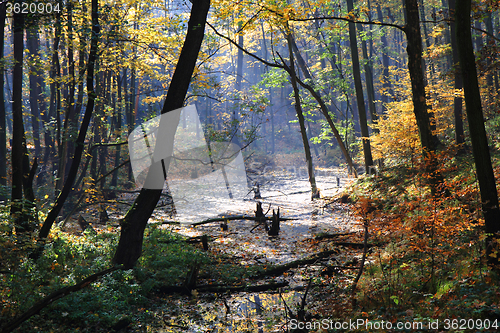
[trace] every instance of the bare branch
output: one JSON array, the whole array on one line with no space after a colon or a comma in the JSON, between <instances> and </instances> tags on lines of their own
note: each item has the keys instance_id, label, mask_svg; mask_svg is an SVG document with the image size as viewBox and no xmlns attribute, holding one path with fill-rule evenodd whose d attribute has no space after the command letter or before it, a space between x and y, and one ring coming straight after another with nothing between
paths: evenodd
<instances>
[{"instance_id":1,"label":"bare branch","mask_svg":"<svg viewBox=\"0 0 500 333\"><path fill-rule=\"evenodd\" d=\"M208 22L206 24L213 30L216 35L228 41L246 54L263 63L268 66L278 68L284 69L285 68L281 65L274 63L269 62L248 51L230 38L218 32L216 28Z\"/></svg>"}]
</instances>

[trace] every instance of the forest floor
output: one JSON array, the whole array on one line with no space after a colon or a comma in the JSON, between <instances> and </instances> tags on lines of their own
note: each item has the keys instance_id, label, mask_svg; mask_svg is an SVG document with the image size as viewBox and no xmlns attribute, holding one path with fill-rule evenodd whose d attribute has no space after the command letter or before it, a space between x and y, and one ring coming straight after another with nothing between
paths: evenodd
<instances>
[{"instance_id":1,"label":"forest floor","mask_svg":"<svg viewBox=\"0 0 500 333\"><path fill-rule=\"evenodd\" d=\"M362 249L336 245L334 242L362 244L362 230L356 217L350 213L349 204L340 202L340 194L352 181L342 168L322 168L316 172L316 180L323 198L311 200L310 186L305 169L301 174L297 167L267 172L259 178L261 199L230 200L231 204L226 201L218 217L228 217L238 215L253 215L257 202L261 202L264 212L268 216L279 208L280 216L291 219L280 222L280 234L276 237L268 236L263 226L251 220L230 220L226 231L221 229L221 221L194 226L165 224L171 220L166 210L157 210L151 221L163 223L161 228L180 235L192 238L208 235L210 252L216 256L243 268L293 265L277 274L265 275L251 284L266 285L276 283L282 284L282 288L258 292L195 293L196 297L178 295L171 313L163 307L163 316L170 319L165 321L165 331L175 331L182 326L188 332L216 331L221 332L282 332L286 328L288 321L296 316L305 293L314 293L307 288L310 278L315 280L314 287L320 287L333 272L331 267L344 267L354 265L361 257ZM198 283L204 285L217 282L200 276ZM335 252L313 260L307 261L313 254ZM344 282L353 281L350 271ZM193 216L183 218L193 221ZM239 285L246 281L234 281ZM187 324L185 318L191 318ZM204 209L201 201L200 210ZM302 265L299 260L305 260Z\"/></svg>"},{"instance_id":2,"label":"forest floor","mask_svg":"<svg viewBox=\"0 0 500 333\"><path fill-rule=\"evenodd\" d=\"M295 332L292 324L298 320L315 324L365 320L373 323L406 321L431 324L464 318L480 332L500 328L500 291L497 276L486 267L483 254L484 244L475 176L467 158L449 158L443 168L450 197L431 197L421 165L387 167L378 176L362 176L352 183L343 170L317 167L317 182L323 197L312 201L306 171L289 164L281 168L271 167L250 175L259 183L263 211L268 217L279 208L282 219L278 236L270 237L256 221L249 219L230 219L236 215L254 216L257 201L250 192L248 197L206 204L200 198L199 209L204 214L208 208L215 209L222 221L227 221L228 230L222 230L221 221L191 225L204 219L197 214L172 216L169 205L159 205L145 230L142 255L134 269L113 271L85 288L56 301L22 324L18 331L30 332ZM79 283L97 272L108 270L120 235L119 221L137 194L122 190L120 196L106 207L110 221L99 225L100 213L94 201L84 205L65 226L54 227L42 257L36 263L27 257L32 249L31 239L23 239L9 231L9 209L0 206L1 277L0 282L1 309L0 326L27 311L33 305L57 291ZM91 225L83 233L78 222L80 214ZM203 248L201 239L207 239L208 249ZM500 165L495 165L496 174L500 174Z\"/></svg>"},{"instance_id":3,"label":"forest floor","mask_svg":"<svg viewBox=\"0 0 500 333\"><path fill-rule=\"evenodd\" d=\"M358 220L350 211L350 204L341 202L340 196L347 186L353 181L342 168L316 168L316 181L321 193L321 199L311 200L311 192L306 170L289 166L284 168L268 170L253 175L253 180L259 181L261 199L254 199L252 192L244 198L221 201L218 217L229 217L239 215L254 216L257 201L262 203L263 212L269 217L279 208L281 217L290 219L280 222L279 236L274 237L268 236L263 225L258 225L256 221L244 219L227 221L228 229L223 231L220 221L193 226L187 223L179 225L177 221L200 222L195 212L192 216L171 216L169 206L156 209L149 223L169 233L179 235L183 238L195 239L204 235L208 236L210 255L226 263L249 271L249 276L240 273L241 278L237 278L232 281L234 285L261 285L264 291L255 292L243 291L201 292L193 291L191 295L160 295L162 299L155 310L164 326L159 332L181 331L190 332L283 332L292 318L296 317L305 293L309 293L308 301L313 305L314 294L323 284L327 285L332 274L341 274L346 285L352 282L355 270L348 268L346 272L334 267L354 267L361 257L363 232ZM201 266L197 286L221 285L221 281ZM284 268L273 274L261 274L257 277L250 277L253 269ZM89 221L95 221L100 213L96 210L87 210L82 216ZM125 212L116 211L109 214L111 219L108 226L122 217ZM133 202L135 194L125 193L118 200ZM205 203L200 197L199 208L203 212ZM78 234L76 223L67 226ZM314 313L313 306L307 306L304 310ZM356 247L343 246L352 242ZM311 278L315 282L307 287Z\"/></svg>"}]
</instances>

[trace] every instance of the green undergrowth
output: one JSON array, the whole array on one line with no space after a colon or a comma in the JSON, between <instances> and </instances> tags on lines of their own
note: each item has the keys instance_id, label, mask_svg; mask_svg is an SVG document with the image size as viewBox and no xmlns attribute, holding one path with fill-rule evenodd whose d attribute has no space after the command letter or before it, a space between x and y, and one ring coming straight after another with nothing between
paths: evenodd
<instances>
[{"instance_id":1,"label":"green undergrowth","mask_svg":"<svg viewBox=\"0 0 500 333\"><path fill-rule=\"evenodd\" d=\"M439 194L435 196L431 194L429 178L425 173L425 164L417 160L413 165L397 164L383 168L378 176L363 176L348 189L351 198L354 202L353 208L360 219L368 222L370 243L382 243L387 245L372 250L368 257L364 273L357 286L356 305L334 316L344 315L348 312L351 317L372 320L409 321L418 320L422 321L452 319L489 319L493 323L500 315L500 289L498 276L486 266L484 258L485 236L483 231L484 223L481 212L478 189L471 156L457 157L448 153L442 153L438 158L440 165L438 169L444 179L439 185ZM485 330L475 325L475 331Z\"/></svg>"},{"instance_id":2,"label":"green undergrowth","mask_svg":"<svg viewBox=\"0 0 500 333\"><path fill-rule=\"evenodd\" d=\"M154 326L160 327L163 319L158 317L158 309L165 305L165 287L182 286L189 271L193 265L200 267L199 274L200 283L211 284L234 284L244 281L257 272L259 268L247 269L215 253L205 252L199 246L187 244L180 236L167 230L151 226L146 229L143 247L143 254L135 268L128 270L118 270L100 278L89 286L56 301L20 326L17 332L110 332L119 330L124 327L137 332L148 331ZM111 260L118 241L119 234L117 229L109 229L95 233L89 232L76 236L57 229L53 230L42 257L35 262L27 257L33 247L33 238L22 239L9 231L9 219L6 212L3 212L5 218L0 225L1 229L0 240L2 246L0 276L1 314L0 325L3 325L30 308L36 302L58 289L72 285L99 271L111 267Z\"/></svg>"}]
</instances>

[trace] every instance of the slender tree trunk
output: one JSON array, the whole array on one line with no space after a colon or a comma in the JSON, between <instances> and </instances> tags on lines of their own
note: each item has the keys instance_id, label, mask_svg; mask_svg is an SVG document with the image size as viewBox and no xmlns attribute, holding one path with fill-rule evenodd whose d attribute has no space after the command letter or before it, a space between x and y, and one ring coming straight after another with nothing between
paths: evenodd
<instances>
[{"instance_id":1,"label":"slender tree trunk","mask_svg":"<svg viewBox=\"0 0 500 333\"><path fill-rule=\"evenodd\" d=\"M478 81L472 42L471 27L471 0L456 0L455 20L458 51L460 62L460 66L464 84L464 94L474 159L476 167L476 173L479 185L483 212L485 221L486 243L486 259L489 265L498 272L499 268L499 261L500 255L499 251L500 213L496 184L491 161L487 137L484 124L480 93Z\"/></svg>"},{"instance_id":2,"label":"slender tree trunk","mask_svg":"<svg viewBox=\"0 0 500 333\"><path fill-rule=\"evenodd\" d=\"M79 71L78 80L78 88L77 99L75 107L75 117L79 116L82 109L83 104L84 90L84 74L86 70L85 62L87 41L87 37L85 33L81 32L79 36L79 47L78 62L79 60L78 67ZM82 1L82 6L81 11L82 15L85 15L87 11L87 8L84 1Z\"/></svg>"},{"instance_id":3,"label":"slender tree trunk","mask_svg":"<svg viewBox=\"0 0 500 333\"><path fill-rule=\"evenodd\" d=\"M32 122L33 135L35 150L35 156L39 156L41 151L40 144L40 130L39 125L40 119L39 105L38 103L41 91L38 82L38 77L40 74L39 65L40 67L40 61L38 51L39 47L38 36L38 28L36 24L27 29L27 40L31 61L29 80L30 90L31 124Z\"/></svg>"},{"instance_id":4,"label":"slender tree trunk","mask_svg":"<svg viewBox=\"0 0 500 333\"><path fill-rule=\"evenodd\" d=\"M370 169L373 165L373 160L371 150L365 105L362 86L360 70L359 57L357 45L356 30L355 24L349 21L349 32L351 51L352 56L351 56L355 89L356 91L357 105L359 117L359 121L362 138L366 173L368 174L372 171ZM347 0L347 8L349 12L353 11L353 0Z\"/></svg>"},{"instance_id":5,"label":"slender tree trunk","mask_svg":"<svg viewBox=\"0 0 500 333\"><path fill-rule=\"evenodd\" d=\"M312 198L316 197L318 192L315 179L313 163L310 148L309 142L307 137L304 118L301 106L300 93L297 84L297 78L295 68L292 43L292 37L291 32L288 32L286 36L288 44L290 61L289 70L290 79L294 93L295 107L299 123L304 149L306 162L308 170L309 181L311 186Z\"/></svg>"},{"instance_id":6,"label":"slender tree trunk","mask_svg":"<svg viewBox=\"0 0 500 333\"><path fill-rule=\"evenodd\" d=\"M74 155L68 177L59 195L56 200L55 204L47 216L39 234L39 238L43 246L43 241L48 235L52 226L60 212L66 199L72 188L76 178L82 155L84 148L84 144L87 131L94 108L96 96L94 89L94 68L98 54L97 52L100 29L98 14L98 0L92 0L92 19L91 44L87 72L87 90L88 100L87 105L76 142ZM42 253L38 251L31 256L36 258Z\"/></svg>"},{"instance_id":7,"label":"slender tree trunk","mask_svg":"<svg viewBox=\"0 0 500 333\"><path fill-rule=\"evenodd\" d=\"M407 23L405 30L407 37L408 68L410 73L414 110L422 147L426 151L435 151L436 147L433 134L431 129L431 125L426 102L425 85L422 68L422 41L420 31L420 27L417 0L405 0L407 16Z\"/></svg>"},{"instance_id":8,"label":"slender tree trunk","mask_svg":"<svg viewBox=\"0 0 500 333\"><path fill-rule=\"evenodd\" d=\"M453 59L454 85L454 89L461 90L463 87L462 76L460 70L459 58L458 53L456 33L456 29L455 24L451 24L450 27L452 54ZM458 145L462 145L464 142L464 131L462 115L462 96L454 96L454 113L455 135L455 143ZM450 0L448 1L450 15L454 15L455 9L455 0ZM460 148L460 152L464 152L464 150Z\"/></svg>"},{"instance_id":9,"label":"slender tree trunk","mask_svg":"<svg viewBox=\"0 0 500 333\"><path fill-rule=\"evenodd\" d=\"M127 113L128 121L128 125L129 133L133 131L135 124L135 110L134 105L135 107L134 99L136 92L136 76L135 63L135 59L133 64L132 62L130 85L129 93L128 98L129 98L128 103L128 115ZM133 176L131 163L129 167L129 172L128 176L130 181L133 181ZM133 47L134 58L136 54L136 49L137 48Z\"/></svg>"},{"instance_id":10,"label":"slender tree trunk","mask_svg":"<svg viewBox=\"0 0 500 333\"><path fill-rule=\"evenodd\" d=\"M110 79L111 71L105 71L102 76L103 78L101 94L103 101L101 105L101 111L102 119L109 119L105 113L105 109L106 105L109 105L109 95L108 93L111 89L110 83ZM106 158L108 154L108 147L104 146L100 151L99 161L100 161L99 167L99 171L100 177L106 173L106 166L108 162ZM103 141L108 139L107 127L102 124L100 128L100 135ZM99 185L101 189L104 187L106 179L107 178L103 177Z\"/></svg>"},{"instance_id":11,"label":"slender tree trunk","mask_svg":"<svg viewBox=\"0 0 500 333\"><path fill-rule=\"evenodd\" d=\"M206 19L210 5L210 0L193 0L190 19L188 23L188 28L186 38L180 54L176 69L173 75L163 108L162 113L166 113L182 107L186 96L204 35ZM123 264L125 268L129 268L133 267L141 255L144 231L148 221L161 195L162 190L152 190L143 188L139 194L133 205L121 222L121 230L119 243L113 259L114 264Z\"/></svg>"},{"instance_id":12,"label":"slender tree trunk","mask_svg":"<svg viewBox=\"0 0 500 333\"><path fill-rule=\"evenodd\" d=\"M326 105L322 99L321 94L315 90L312 76L306 66L306 64L294 40L294 36L290 34L290 39L292 47L297 58L297 62L305 78L309 80L310 84L306 84L301 81L297 81L307 89L316 100L320 106L321 111L323 115L327 121L348 164L350 168L354 171L355 175L357 176L355 168L351 158L345 145L329 113L329 111Z\"/></svg>"},{"instance_id":13,"label":"slender tree trunk","mask_svg":"<svg viewBox=\"0 0 500 333\"><path fill-rule=\"evenodd\" d=\"M0 83L0 186L6 186L7 182L7 142L6 119L5 99L4 88L4 43L5 41L3 32L0 36L0 76L1 74ZM5 26L6 10L6 2L2 2L0 5L0 31L4 31ZM0 201L4 201L7 199L5 195L3 195L3 190L0 194Z\"/></svg>"},{"instance_id":14,"label":"slender tree trunk","mask_svg":"<svg viewBox=\"0 0 500 333\"><path fill-rule=\"evenodd\" d=\"M232 126L232 142L240 146L239 134L240 136L239 126L240 128L239 114L240 102L242 95L242 81L244 73L244 57L242 49L238 49L237 57L236 80L235 85L238 96L235 105L233 105ZM238 45L243 48L244 42L244 38L242 34L238 35ZM241 22L238 26L238 29L241 29L242 25Z\"/></svg>"},{"instance_id":15,"label":"slender tree trunk","mask_svg":"<svg viewBox=\"0 0 500 333\"><path fill-rule=\"evenodd\" d=\"M74 142L77 135L77 129L78 115L74 103L74 99L76 84L74 60L73 55L74 55L73 44L73 12L72 1L67 1L67 22L68 44L67 42L68 50L68 59L67 63L68 67L69 81L65 86L69 87L69 91L66 100L66 110L63 129L62 140L62 153L60 157L59 177L61 177L61 185L68 176L70 160L74 153Z\"/></svg>"},{"instance_id":16,"label":"slender tree trunk","mask_svg":"<svg viewBox=\"0 0 500 333\"><path fill-rule=\"evenodd\" d=\"M61 155L60 128L60 106L57 104L60 100L59 79L59 47L61 31L61 13L56 14L55 30L54 41L52 53L52 61L50 75L52 81L50 85L50 95L49 114L49 118L55 117L56 121L56 129L55 142L57 146L57 156L59 159ZM58 179L56 182L56 195L58 195L62 186L61 178L59 173L60 165L57 165Z\"/></svg>"},{"instance_id":17,"label":"slender tree trunk","mask_svg":"<svg viewBox=\"0 0 500 333\"><path fill-rule=\"evenodd\" d=\"M23 77L23 63L24 41L24 14L20 13L14 13L13 24L14 42L13 40L14 58L13 80L12 107L13 126L12 139L12 155L11 159L12 171L11 211L13 217L17 232L22 233L30 230L28 222L24 220L23 211L23 157L25 149L25 136L22 111L22 95L23 89L22 85Z\"/></svg>"},{"instance_id":18,"label":"slender tree trunk","mask_svg":"<svg viewBox=\"0 0 500 333\"><path fill-rule=\"evenodd\" d=\"M271 142L271 153L274 154L275 152L275 131L273 103L273 89L274 88L270 87L268 88L269 94L269 110L271 126L271 132L270 136ZM264 25L265 24L261 23L262 37L262 48L264 51L264 60L268 61L268 52L267 48L266 37L264 29ZM265 71L267 71L267 66L266 66L264 70ZM266 144L267 142L267 137L266 139ZM267 150L267 145L266 147L266 152Z\"/></svg>"},{"instance_id":19,"label":"slender tree trunk","mask_svg":"<svg viewBox=\"0 0 500 333\"><path fill-rule=\"evenodd\" d=\"M451 28L453 24L449 25L447 26L449 27L445 27L445 30L444 43L447 44L451 45L451 41L452 35ZM448 70L453 68L453 60L452 56L453 55L448 52L446 54L446 66L444 67L444 71L448 71ZM441 7L443 11L448 10L449 10L450 6L449 5L449 0L442 0L442 7ZM454 15L449 12L448 13L450 13L447 15L451 16Z\"/></svg>"},{"instance_id":20,"label":"slender tree trunk","mask_svg":"<svg viewBox=\"0 0 500 333\"><path fill-rule=\"evenodd\" d=\"M374 88L373 79L372 63L371 58L368 54L368 52L366 40L362 39L362 51L363 57L365 61L364 66L366 86L368 101L368 105L372 123L377 121L378 117L375 105L375 92ZM358 29L362 34L364 30L362 25L358 23ZM378 132L378 130L374 130L374 132Z\"/></svg>"},{"instance_id":21,"label":"slender tree trunk","mask_svg":"<svg viewBox=\"0 0 500 333\"><path fill-rule=\"evenodd\" d=\"M116 111L116 124L115 133L116 141L120 141L121 137L122 127L122 114L123 110L122 105L122 89L121 78L119 74L116 76L117 92L117 97L113 97L114 101L113 102L114 108ZM121 146L117 146L115 155L114 166L116 167L119 165L121 157ZM117 186L119 170L116 170L113 174L111 182L112 188ZM117 104L115 99L117 99Z\"/></svg>"},{"instance_id":22,"label":"slender tree trunk","mask_svg":"<svg viewBox=\"0 0 500 333\"><path fill-rule=\"evenodd\" d=\"M476 50L474 51L478 52L480 51L483 43L482 42L482 33L477 31L478 32L475 32L474 42ZM474 23L474 27L477 29L481 29L481 21L478 19L476 19Z\"/></svg>"},{"instance_id":23,"label":"slender tree trunk","mask_svg":"<svg viewBox=\"0 0 500 333\"><path fill-rule=\"evenodd\" d=\"M494 92L493 71L489 70L486 75L486 81L488 93L488 98L491 99L495 95ZM493 13L489 12L486 14L485 23L486 29L489 34L493 35L494 29L493 31L492 14ZM494 39L493 41L490 37L486 37L486 44L488 45L490 41L494 44ZM491 66L491 57L487 57L487 67Z\"/></svg>"}]
</instances>

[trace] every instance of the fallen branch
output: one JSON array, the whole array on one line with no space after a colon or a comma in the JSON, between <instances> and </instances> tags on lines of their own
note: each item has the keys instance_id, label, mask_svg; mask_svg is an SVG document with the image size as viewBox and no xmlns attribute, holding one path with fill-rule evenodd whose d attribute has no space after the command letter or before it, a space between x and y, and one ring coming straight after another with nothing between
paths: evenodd
<instances>
[{"instance_id":1,"label":"fallen branch","mask_svg":"<svg viewBox=\"0 0 500 333\"><path fill-rule=\"evenodd\" d=\"M365 244L363 243L345 242L333 242L334 245L351 247L355 248L362 249L365 247ZM366 244L367 249L375 246L379 246L379 244Z\"/></svg>"},{"instance_id":2,"label":"fallen branch","mask_svg":"<svg viewBox=\"0 0 500 333\"><path fill-rule=\"evenodd\" d=\"M300 259L291 262L286 264L280 265L275 266L264 271L258 274L257 277L276 275L280 275L288 270L292 268L296 268L296 267L310 264L315 263L317 260L329 257L333 254L337 254L339 252L336 250L329 250L314 254L308 258Z\"/></svg>"},{"instance_id":3,"label":"fallen branch","mask_svg":"<svg viewBox=\"0 0 500 333\"><path fill-rule=\"evenodd\" d=\"M80 282L74 285L62 288L54 292L37 302L29 309L21 315L9 323L0 330L2 333L6 333L11 332L18 327L24 322L34 315L40 312L41 310L55 301L72 293L80 290L86 287L99 278L107 274L122 268L122 266L117 266L110 268L106 269L89 276Z\"/></svg>"},{"instance_id":4,"label":"fallen branch","mask_svg":"<svg viewBox=\"0 0 500 333\"><path fill-rule=\"evenodd\" d=\"M356 234L356 232L346 232L348 233L343 233L325 234L319 234L314 237L314 240L320 240L336 238L340 236L345 236L349 235Z\"/></svg>"},{"instance_id":5,"label":"fallen branch","mask_svg":"<svg viewBox=\"0 0 500 333\"><path fill-rule=\"evenodd\" d=\"M263 284L261 285L246 285L232 286L210 285L204 285L196 286L195 290L198 292L214 292L218 293L227 292L261 292L271 290L275 290L289 285L289 283L285 281L285 282ZM191 294L191 291L187 288L183 286L163 286L158 288L158 292L162 295L172 294L176 293L181 294Z\"/></svg>"},{"instance_id":6,"label":"fallen branch","mask_svg":"<svg viewBox=\"0 0 500 333\"><path fill-rule=\"evenodd\" d=\"M237 216L232 216L216 218L213 218L197 222L191 222L193 223L188 222L170 221L166 221L155 223L150 223L151 225L154 224L162 224L183 225L187 225L194 226L206 224L214 222L219 222L233 220L253 220L258 221L262 218L257 218L253 216L241 215L235 215ZM295 218L286 218L280 217L280 221L294 220L298 220ZM272 217L266 217L267 222L268 221L272 221Z\"/></svg>"}]
</instances>

